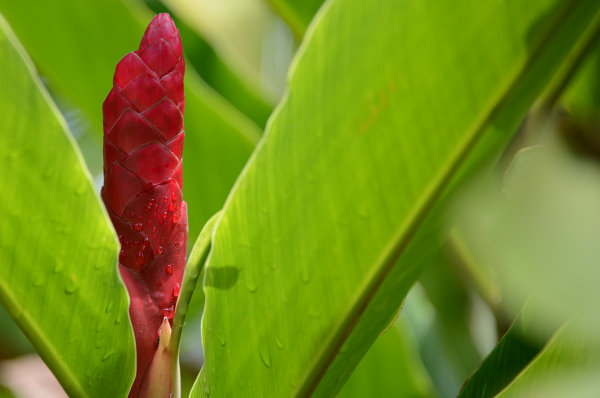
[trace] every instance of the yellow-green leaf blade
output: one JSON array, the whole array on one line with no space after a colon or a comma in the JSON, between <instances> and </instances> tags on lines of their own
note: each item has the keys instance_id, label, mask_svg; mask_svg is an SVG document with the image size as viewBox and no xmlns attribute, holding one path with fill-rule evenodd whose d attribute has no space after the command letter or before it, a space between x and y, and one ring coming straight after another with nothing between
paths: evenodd
<instances>
[{"instance_id":1,"label":"yellow-green leaf blade","mask_svg":"<svg viewBox=\"0 0 600 398\"><path fill-rule=\"evenodd\" d=\"M525 3L515 0L501 3L434 1L365 2L357 0L329 1L313 24L290 75L290 91L268 126L263 140L231 193L216 231L206 271L218 276L205 284L206 306L203 321L205 364L192 395L228 396L239 394L258 396L330 396L336 393L378 334L390 322L422 267L422 257L436 248L435 230L423 223L439 206L441 198L465 170L506 143L529 107L599 8L595 1L579 2L544 0Z\"/></svg>"},{"instance_id":2,"label":"yellow-green leaf blade","mask_svg":"<svg viewBox=\"0 0 600 398\"><path fill-rule=\"evenodd\" d=\"M0 87L0 104L2 123L0 130L0 181L4 189L0 199L0 253L3 263L0 279L0 301L31 341L38 352L70 395L85 397L126 396L135 373L135 348L131 326L127 315L128 297L117 271L118 242L93 186L89 175L60 115L39 81L31 65L4 19L0 15Z\"/></svg>"}]
</instances>

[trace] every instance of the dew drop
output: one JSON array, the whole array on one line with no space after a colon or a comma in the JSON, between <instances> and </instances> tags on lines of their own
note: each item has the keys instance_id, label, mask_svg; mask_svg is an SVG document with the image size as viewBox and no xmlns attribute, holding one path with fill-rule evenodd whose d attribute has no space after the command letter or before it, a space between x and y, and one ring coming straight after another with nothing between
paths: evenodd
<instances>
[{"instance_id":1,"label":"dew drop","mask_svg":"<svg viewBox=\"0 0 600 398\"><path fill-rule=\"evenodd\" d=\"M164 219L162 220L167 220L165 219L169 216L168 215L167 211L164 211L163 214L162 218Z\"/></svg>"},{"instance_id":2,"label":"dew drop","mask_svg":"<svg viewBox=\"0 0 600 398\"><path fill-rule=\"evenodd\" d=\"M157 250L159 254L163 254L164 252L164 248L160 245L159 245Z\"/></svg>"},{"instance_id":3,"label":"dew drop","mask_svg":"<svg viewBox=\"0 0 600 398\"><path fill-rule=\"evenodd\" d=\"M181 287L180 283L175 283L173 290L173 297L177 298L179 296L180 292L180 287Z\"/></svg>"},{"instance_id":4,"label":"dew drop","mask_svg":"<svg viewBox=\"0 0 600 398\"><path fill-rule=\"evenodd\" d=\"M106 306L105 309L105 313L107 314L111 311L113 306L113 302L111 301L109 301Z\"/></svg>"},{"instance_id":5,"label":"dew drop","mask_svg":"<svg viewBox=\"0 0 600 398\"><path fill-rule=\"evenodd\" d=\"M257 291L257 287L255 282L253 276L251 276L251 273L248 273L246 279L246 287L249 292L253 294L254 293Z\"/></svg>"},{"instance_id":6,"label":"dew drop","mask_svg":"<svg viewBox=\"0 0 600 398\"><path fill-rule=\"evenodd\" d=\"M148 247L149 243L150 243L149 238L145 237L142 244L142 250L146 249Z\"/></svg>"},{"instance_id":7,"label":"dew drop","mask_svg":"<svg viewBox=\"0 0 600 398\"><path fill-rule=\"evenodd\" d=\"M69 280L64 290L66 294L72 294L76 291L77 291L79 287L76 281L73 278Z\"/></svg>"},{"instance_id":8,"label":"dew drop","mask_svg":"<svg viewBox=\"0 0 600 398\"><path fill-rule=\"evenodd\" d=\"M139 265L143 265L145 262L145 257L143 251L139 251L137 254L136 263Z\"/></svg>"},{"instance_id":9,"label":"dew drop","mask_svg":"<svg viewBox=\"0 0 600 398\"><path fill-rule=\"evenodd\" d=\"M307 265L303 265L301 269L301 278L302 282L306 284L310 283L310 274Z\"/></svg>"},{"instance_id":10,"label":"dew drop","mask_svg":"<svg viewBox=\"0 0 600 398\"><path fill-rule=\"evenodd\" d=\"M226 345L226 339L224 333L221 332L215 333L220 345L223 347Z\"/></svg>"},{"instance_id":11,"label":"dew drop","mask_svg":"<svg viewBox=\"0 0 600 398\"><path fill-rule=\"evenodd\" d=\"M125 243L125 248L129 249L131 245L130 241L126 240Z\"/></svg>"},{"instance_id":12,"label":"dew drop","mask_svg":"<svg viewBox=\"0 0 600 398\"><path fill-rule=\"evenodd\" d=\"M64 264L62 262L58 261L57 260L53 268L53 273L58 273L64 268Z\"/></svg>"},{"instance_id":13,"label":"dew drop","mask_svg":"<svg viewBox=\"0 0 600 398\"><path fill-rule=\"evenodd\" d=\"M118 237L120 244L123 245L124 239L123 235L121 233Z\"/></svg>"},{"instance_id":14,"label":"dew drop","mask_svg":"<svg viewBox=\"0 0 600 398\"><path fill-rule=\"evenodd\" d=\"M168 198L169 197L165 196L163 198L164 203L167 203L168 202Z\"/></svg>"},{"instance_id":15,"label":"dew drop","mask_svg":"<svg viewBox=\"0 0 600 398\"><path fill-rule=\"evenodd\" d=\"M168 264L165 268L166 273L170 275L174 274L173 273L173 268L171 264Z\"/></svg>"},{"instance_id":16,"label":"dew drop","mask_svg":"<svg viewBox=\"0 0 600 398\"><path fill-rule=\"evenodd\" d=\"M127 255L127 251L125 249L121 249L119 254L119 258L120 260L124 260L125 259Z\"/></svg>"},{"instance_id":17,"label":"dew drop","mask_svg":"<svg viewBox=\"0 0 600 398\"><path fill-rule=\"evenodd\" d=\"M130 217L131 219L135 219L136 217L136 216L135 212L131 211L133 212L130 212Z\"/></svg>"},{"instance_id":18,"label":"dew drop","mask_svg":"<svg viewBox=\"0 0 600 398\"><path fill-rule=\"evenodd\" d=\"M285 347L283 343L279 337L276 337L276 338L275 342L277 347L279 350L283 350Z\"/></svg>"},{"instance_id":19,"label":"dew drop","mask_svg":"<svg viewBox=\"0 0 600 398\"><path fill-rule=\"evenodd\" d=\"M172 217L172 219L173 223L177 223L178 219L177 214L173 214Z\"/></svg>"},{"instance_id":20,"label":"dew drop","mask_svg":"<svg viewBox=\"0 0 600 398\"><path fill-rule=\"evenodd\" d=\"M40 274L38 274L34 279L32 283L32 286L37 288L43 286L45 283L45 281L44 277Z\"/></svg>"},{"instance_id":21,"label":"dew drop","mask_svg":"<svg viewBox=\"0 0 600 398\"><path fill-rule=\"evenodd\" d=\"M165 308L162 310L162 314L163 316L168 318L172 318L174 314L174 307L172 306L168 306L170 307Z\"/></svg>"},{"instance_id":22,"label":"dew drop","mask_svg":"<svg viewBox=\"0 0 600 398\"><path fill-rule=\"evenodd\" d=\"M265 349L262 349L259 351L260 357L265 367L270 368L271 368L271 357L269 352L268 349L267 350L265 346Z\"/></svg>"},{"instance_id":23,"label":"dew drop","mask_svg":"<svg viewBox=\"0 0 600 398\"><path fill-rule=\"evenodd\" d=\"M106 351L108 352L105 352L102 358L102 362L104 362L108 360L108 359L114 355L114 352L110 351Z\"/></svg>"},{"instance_id":24,"label":"dew drop","mask_svg":"<svg viewBox=\"0 0 600 398\"><path fill-rule=\"evenodd\" d=\"M171 193L171 198L174 203L177 199L176 194L173 190Z\"/></svg>"},{"instance_id":25,"label":"dew drop","mask_svg":"<svg viewBox=\"0 0 600 398\"><path fill-rule=\"evenodd\" d=\"M168 210L171 212L174 212L175 210L175 208L172 202L170 202L168 206Z\"/></svg>"},{"instance_id":26,"label":"dew drop","mask_svg":"<svg viewBox=\"0 0 600 398\"><path fill-rule=\"evenodd\" d=\"M86 189L86 184L82 183L76 188L75 193L78 196L82 196Z\"/></svg>"},{"instance_id":27,"label":"dew drop","mask_svg":"<svg viewBox=\"0 0 600 398\"><path fill-rule=\"evenodd\" d=\"M139 231L141 231L143 227L143 224L140 222L138 222L133 225L134 230Z\"/></svg>"}]
</instances>

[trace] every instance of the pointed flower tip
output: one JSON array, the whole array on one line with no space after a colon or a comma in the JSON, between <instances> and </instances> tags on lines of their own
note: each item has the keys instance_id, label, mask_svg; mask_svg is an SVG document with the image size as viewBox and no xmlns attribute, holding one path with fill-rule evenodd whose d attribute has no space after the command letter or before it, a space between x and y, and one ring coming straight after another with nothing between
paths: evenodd
<instances>
[{"instance_id":1,"label":"pointed flower tip","mask_svg":"<svg viewBox=\"0 0 600 398\"><path fill-rule=\"evenodd\" d=\"M154 17L148 26L141 41L140 52L143 47L148 46L161 39L168 41L178 32L174 22L168 13L160 13Z\"/></svg>"}]
</instances>

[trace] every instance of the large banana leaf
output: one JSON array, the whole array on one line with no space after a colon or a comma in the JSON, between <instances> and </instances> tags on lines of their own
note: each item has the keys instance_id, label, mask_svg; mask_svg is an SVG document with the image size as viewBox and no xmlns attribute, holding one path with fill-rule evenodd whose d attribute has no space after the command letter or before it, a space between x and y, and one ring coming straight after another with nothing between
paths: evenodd
<instances>
[{"instance_id":1,"label":"large banana leaf","mask_svg":"<svg viewBox=\"0 0 600 398\"><path fill-rule=\"evenodd\" d=\"M19 325L70 396L82 397L121 397L127 394L135 372L135 349L132 330L127 314L128 298L117 271L118 244L107 216L97 196L89 174L62 118L36 75L31 63L4 20L0 17L0 108L1 112L0 137L0 181L3 188L0 197L0 257L3 263L0 278L0 302Z\"/></svg>"},{"instance_id":2,"label":"large banana leaf","mask_svg":"<svg viewBox=\"0 0 600 398\"><path fill-rule=\"evenodd\" d=\"M152 14L138 3L118 0L93 0L89 1L65 0L60 2L0 0L0 11L4 13L43 74L48 80L49 87L82 109L92 123L91 128L98 133L102 131L101 106L112 85L112 73L117 62L127 53L137 48L146 25ZM209 88L198 77L189 64L186 73L186 137L184 160L185 199L188 203L189 214L190 242L194 241L202 226L222 205L226 195L258 139L260 132L253 123Z\"/></svg>"},{"instance_id":3,"label":"large banana leaf","mask_svg":"<svg viewBox=\"0 0 600 398\"><path fill-rule=\"evenodd\" d=\"M206 307L202 327L206 361L192 395L327 396L335 394L382 329L388 325L422 266L421 257L433 252L436 242L431 215L457 178L506 142L573 44L599 10L598 2L549 0L492 2L414 1L365 2L361 0L330 1L315 20L290 72L289 92L267 128L266 135L236 183L216 228L205 280Z\"/></svg>"}]
</instances>

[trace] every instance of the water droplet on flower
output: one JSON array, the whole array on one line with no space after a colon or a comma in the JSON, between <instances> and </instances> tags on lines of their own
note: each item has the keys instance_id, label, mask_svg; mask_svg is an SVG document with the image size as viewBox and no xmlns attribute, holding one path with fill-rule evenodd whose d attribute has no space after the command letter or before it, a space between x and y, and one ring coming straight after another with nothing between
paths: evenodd
<instances>
[{"instance_id":1,"label":"water droplet on flower","mask_svg":"<svg viewBox=\"0 0 600 398\"><path fill-rule=\"evenodd\" d=\"M180 283L176 283L173 289L173 297L178 297L180 292Z\"/></svg>"},{"instance_id":2,"label":"water droplet on flower","mask_svg":"<svg viewBox=\"0 0 600 398\"><path fill-rule=\"evenodd\" d=\"M143 251L139 251L137 254L136 263L139 265L143 265L145 262L145 257Z\"/></svg>"},{"instance_id":3,"label":"water droplet on flower","mask_svg":"<svg viewBox=\"0 0 600 398\"><path fill-rule=\"evenodd\" d=\"M159 245L157 250L159 254L163 254L164 253L164 249L163 247Z\"/></svg>"},{"instance_id":4,"label":"water droplet on flower","mask_svg":"<svg viewBox=\"0 0 600 398\"><path fill-rule=\"evenodd\" d=\"M125 249L121 249L119 254L119 258L120 260L124 260L127 255L127 251Z\"/></svg>"},{"instance_id":5,"label":"water droplet on flower","mask_svg":"<svg viewBox=\"0 0 600 398\"><path fill-rule=\"evenodd\" d=\"M166 273L170 275L174 274L173 273L173 268L171 264L168 264L165 268Z\"/></svg>"},{"instance_id":6,"label":"water droplet on flower","mask_svg":"<svg viewBox=\"0 0 600 398\"><path fill-rule=\"evenodd\" d=\"M143 227L143 224L140 222L138 222L134 224L133 228L137 231L141 231Z\"/></svg>"},{"instance_id":7,"label":"water droplet on flower","mask_svg":"<svg viewBox=\"0 0 600 398\"><path fill-rule=\"evenodd\" d=\"M125 242L125 246L128 250L129 249L131 245L130 241L126 240Z\"/></svg>"},{"instance_id":8,"label":"water droplet on flower","mask_svg":"<svg viewBox=\"0 0 600 398\"><path fill-rule=\"evenodd\" d=\"M178 219L177 214L174 213L172 216L172 219L173 223L177 223Z\"/></svg>"},{"instance_id":9,"label":"water droplet on flower","mask_svg":"<svg viewBox=\"0 0 600 398\"><path fill-rule=\"evenodd\" d=\"M145 213L149 213L151 211L154 204L155 199L150 199L146 205L145 208Z\"/></svg>"},{"instance_id":10,"label":"water droplet on flower","mask_svg":"<svg viewBox=\"0 0 600 398\"><path fill-rule=\"evenodd\" d=\"M173 191L172 193L171 191L171 198L173 202L175 202L177 198L176 195L177 194Z\"/></svg>"},{"instance_id":11,"label":"water droplet on flower","mask_svg":"<svg viewBox=\"0 0 600 398\"><path fill-rule=\"evenodd\" d=\"M131 219L135 219L136 217L136 216L135 212L131 211L133 212L130 212L130 217Z\"/></svg>"},{"instance_id":12,"label":"water droplet on flower","mask_svg":"<svg viewBox=\"0 0 600 398\"><path fill-rule=\"evenodd\" d=\"M162 315L168 318L172 318L174 314L174 307L172 306L165 308L162 311Z\"/></svg>"},{"instance_id":13,"label":"water droplet on flower","mask_svg":"<svg viewBox=\"0 0 600 398\"><path fill-rule=\"evenodd\" d=\"M123 235L121 233L118 237L120 244L123 245L124 239Z\"/></svg>"},{"instance_id":14,"label":"water droplet on flower","mask_svg":"<svg viewBox=\"0 0 600 398\"><path fill-rule=\"evenodd\" d=\"M163 198L164 203L167 203L168 202L168 198L169 197L165 196Z\"/></svg>"},{"instance_id":15,"label":"water droplet on flower","mask_svg":"<svg viewBox=\"0 0 600 398\"><path fill-rule=\"evenodd\" d=\"M168 210L172 212L176 211L175 210L175 208L172 202L170 202L168 206Z\"/></svg>"},{"instance_id":16,"label":"water droplet on flower","mask_svg":"<svg viewBox=\"0 0 600 398\"><path fill-rule=\"evenodd\" d=\"M149 238L145 237L142 244L142 250L146 249L148 247L149 243L150 243Z\"/></svg>"}]
</instances>

